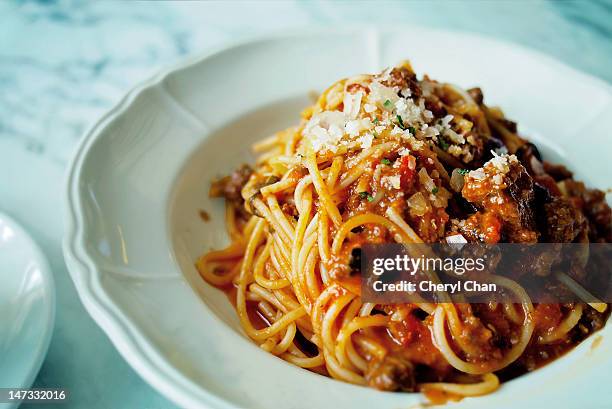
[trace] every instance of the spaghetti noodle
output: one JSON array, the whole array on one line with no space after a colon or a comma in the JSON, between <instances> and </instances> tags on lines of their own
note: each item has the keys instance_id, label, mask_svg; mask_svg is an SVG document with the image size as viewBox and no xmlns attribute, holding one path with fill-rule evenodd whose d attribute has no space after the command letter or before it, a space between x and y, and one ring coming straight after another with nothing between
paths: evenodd
<instances>
[{"instance_id":1,"label":"spaghetti noodle","mask_svg":"<svg viewBox=\"0 0 612 409\"><path fill-rule=\"evenodd\" d=\"M360 246L366 243L428 243L444 241L451 235L461 235L467 242L610 241L609 226L601 225L611 210L596 192L573 180L565 169L542 161L535 147L516 134L515 124L505 118L499 109L486 107L479 89L466 90L425 77L419 81L407 62L376 75L364 75L339 81L323 92L316 103L304 111L300 125L277 134L254 145L260 156L253 171L247 166L213 184L210 195L226 197L226 222L232 243L226 249L208 252L196 264L204 280L223 289L234 288L235 304L244 332L264 350L294 364L340 380L385 390L423 391L451 397L484 395L497 389L501 381L531 370L556 357L604 324L607 304L597 304L597 311L586 304L533 304L523 289L510 279L497 277L497 283L522 299L522 304L473 304L431 303L388 305L363 304L360 298L360 276L356 274ZM534 189L534 180L553 198L540 207L547 218L547 227L536 227L519 200L535 200L528 189ZM598 214L576 205L576 197L598 196ZM557 208L571 214L573 224L560 230ZM518 186L526 194L514 196L511 184L520 180L532 181Z\"/></svg>"}]
</instances>

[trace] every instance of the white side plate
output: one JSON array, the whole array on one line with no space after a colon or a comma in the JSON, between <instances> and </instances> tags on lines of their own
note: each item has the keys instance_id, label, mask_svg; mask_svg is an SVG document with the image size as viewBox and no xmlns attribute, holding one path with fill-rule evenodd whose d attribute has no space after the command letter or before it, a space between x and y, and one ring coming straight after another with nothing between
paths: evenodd
<instances>
[{"instance_id":1,"label":"white side plate","mask_svg":"<svg viewBox=\"0 0 612 409\"><path fill-rule=\"evenodd\" d=\"M13 220L4 214L0 214L0 383L0 388L29 388L34 380L46 355L54 326L55 308L55 291L53 278L46 259L38 247L26 232ZM18 406L11 404L0 404L0 408L9 408Z\"/></svg>"}]
</instances>

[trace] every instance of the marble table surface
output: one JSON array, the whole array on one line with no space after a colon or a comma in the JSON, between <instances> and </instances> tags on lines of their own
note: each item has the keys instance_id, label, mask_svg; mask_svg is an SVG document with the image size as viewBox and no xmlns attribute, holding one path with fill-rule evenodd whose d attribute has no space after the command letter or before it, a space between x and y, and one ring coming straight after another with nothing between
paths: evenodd
<instances>
[{"instance_id":1,"label":"marble table surface","mask_svg":"<svg viewBox=\"0 0 612 409\"><path fill-rule=\"evenodd\" d=\"M271 2L139 3L60 1L0 1L0 210L17 219L34 237L48 257L55 276L58 295L56 326L48 355L35 382L35 387L62 387L71 390L71 400L61 407L98 408L168 408L174 406L149 386L124 362L105 335L86 313L78 298L65 266L61 250L64 183L64 174L72 153L84 131L131 87L177 59L223 43L263 33L308 26L332 26L342 24L424 24L435 27L466 30L519 43L549 54L577 68L612 82L612 2L603 0L574 2L451 1L430 3L414 2Z\"/></svg>"}]
</instances>

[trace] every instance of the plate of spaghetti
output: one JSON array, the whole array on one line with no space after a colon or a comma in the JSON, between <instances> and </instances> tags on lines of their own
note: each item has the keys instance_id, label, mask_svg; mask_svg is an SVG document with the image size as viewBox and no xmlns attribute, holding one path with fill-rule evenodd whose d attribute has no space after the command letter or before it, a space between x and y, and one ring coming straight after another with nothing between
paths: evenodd
<instances>
[{"instance_id":1,"label":"plate of spaghetti","mask_svg":"<svg viewBox=\"0 0 612 409\"><path fill-rule=\"evenodd\" d=\"M416 407L452 403L457 407L606 407L612 397L602 381L612 362L608 299L594 299L580 283L589 278L588 268L554 273L554 261L543 257L516 266L576 295L576 302L538 302L506 277L498 281L522 296L520 302L455 302L375 303L362 300L361 250L365 245L454 243L465 244L611 243L612 215L606 198L609 146L604 118L612 112L611 86L532 51L475 36L413 27L399 30L355 29L289 34L225 48L162 73L133 91L89 132L76 155L68 181L68 226L64 253L85 306L130 363L149 382L183 407L316 407Z\"/></svg>"}]
</instances>

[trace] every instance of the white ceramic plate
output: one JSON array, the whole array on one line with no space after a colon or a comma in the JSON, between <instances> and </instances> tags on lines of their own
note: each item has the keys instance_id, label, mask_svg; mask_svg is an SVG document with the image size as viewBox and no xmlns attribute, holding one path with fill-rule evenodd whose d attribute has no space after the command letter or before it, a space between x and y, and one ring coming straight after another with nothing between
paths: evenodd
<instances>
[{"instance_id":1,"label":"white ceramic plate","mask_svg":"<svg viewBox=\"0 0 612 409\"><path fill-rule=\"evenodd\" d=\"M39 248L24 230L12 219L0 212L0 384L0 388L26 388L30 387L45 357L53 331L55 311L55 291L53 278L47 262ZM0 403L1 408L17 407L17 405Z\"/></svg>"},{"instance_id":2,"label":"white ceramic plate","mask_svg":"<svg viewBox=\"0 0 612 409\"><path fill-rule=\"evenodd\" d=\"M220 201L211 201L207 194L211 178L225 173L241 163L252 160L249 149L250 143L298 121L299 111L308 104L308 91L321 90L337 79L363 72L374 72L409 57L419 75L424 73L464 86L479 85L484 89L486 102L503 106L507 114L524 126L548 158L562 161L593 186L607 187L612 146L608 140L612 103L610 86L547 57L516 46L471 35L413 27L402 29L353 29L294 33L228 47L165 71L134 89L85 136L73 161L68 178L65 254L75 285L89 313L107 333L123 356L144 378L176 403L189 407L232 408L407 408L425 399L419 394L385 393L332 380L295 367L260 350L243 335L235 313L226 296L198 278L193 261L206 250L227 244ZM497 392L485 397L463 400L456 408L514 408L518 407L605 408L612 401L611 388L606 386L612 361L612 326L608 326L565 357L540 370L507 383ZM208 211L213 219L205 224L198 216L199 208Z\"/></svg>"}]
</instances>

